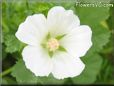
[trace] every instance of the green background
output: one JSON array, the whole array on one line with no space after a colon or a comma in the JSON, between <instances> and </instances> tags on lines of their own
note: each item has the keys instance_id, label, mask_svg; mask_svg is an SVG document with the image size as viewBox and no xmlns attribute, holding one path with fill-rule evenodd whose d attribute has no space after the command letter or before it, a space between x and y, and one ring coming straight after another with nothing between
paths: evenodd
<instances>
[{"instance_id":1,"label":"green background","mask_svg":"<svg viewBox=\"0 0 114 86\"><path fill-rule=\"evenodd\" d=\"M49 84L114 84L114 52L113 48L114 28L114 7L82 7L76 6L74 2L42 2L35 0L36 1L22 0L3 0L1 4L2 6L2 24L1 22L2 28L2 73L0 73L0 78L2 78L2 82L1 80L0 83L5 84L42 84L40 85ZM48 77L37 77L25 67L25 65L22 59L21 53L25 45L18 40L15 36L15 32L17 31L19 24L25 20L27 16L37 13L42 13L46 16L49 9L57 5L65 7L64 8L69 10L69 9L73 10L75 14L79 16L81 23L81 25L89 25L92 29L92 34L93 32L92 39L93 45L86 55L85 56L81 58L85 64L86 66L85 70L83 71L81 75L73 78L69 78L61 80L54 79L52 75Z\"/></svg>"}]
</instances>

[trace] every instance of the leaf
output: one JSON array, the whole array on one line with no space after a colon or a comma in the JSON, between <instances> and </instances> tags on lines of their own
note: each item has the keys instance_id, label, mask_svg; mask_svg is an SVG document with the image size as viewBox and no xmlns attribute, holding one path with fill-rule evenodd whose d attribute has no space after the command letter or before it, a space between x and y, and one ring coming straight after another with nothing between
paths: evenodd
<instances>
[{"instance_id":1,"label":"leaf","mask_svg":"<svg viewBox=\"0 0 114 86\"><path fill-rule=\"evenodd\" d=\"M90 25L91 23L93 25L97 23L97 24L104 20L106 20L109 16L109 7L76 7L75 12L79 17L82 24L85 24L83 23L88 24ZM98 14L98 15L97 16L97 14Z\"/></svg>"},{"instance_id":2,"label":"leaf","mask_svg":"<svg viewBox=\"0 0 114 86\"><path fill-rule=\"evenodd\" d=\"M2 83L3 85L7 85L8 83L8 85L15 84L17 83L11 78L13 77L3 77L2 79Z\"/></svg>"},{"instance_id":3,"label":"leaf","mask_svg":"<svg viewBox=\"0 0 114 86\"><path fill-rule=\"evenodd\" d=\"M16 35L8 35L10 34L6 35L5 39L3 40L5 40L6 50L4 51L11 53L18 51L22 51L20 50L26 45L24 44L19 41L18 40L15 36Z\"/></svg>"},{"instance_id":4,"label":"leaf","mask_svg":"<svg viewBox=\"0 0 114 86\"><path fill-rule=\"evenodd\" d=\"M48 77L40 77L38 78L38 82L42 84L43 85L51 85L51 84L55 85L56 84L57 85L62 84L60 85L64 84L64 83L67 79L60 80L56 79L50 74Z\"/></svg>"},{"instance_id":5,"label":"leaf","mask_svg":"<svg viewBox=\"0 0 114 86\"><path fill-rule=\"evenodd\" d=\"M13 68L11 75L16 78L17 82L21 84L26 84L24 83L29 84L36 84L37 82L37 77L34 77L36 76L27 69L26 68L24 63L23 60L19 60L15 65Z\"/></svg>"},{"instance_id":6,"label":"leaf","mask_svg":"<svg viewBox=\"0 0 114 86\"><path fill-rule=\"evenodd\" d=\"M98 51L96 52L101 52L101 50L102 50L104 45L106 45L109 41L110 35L111 35L109 30L105 28L98 24L98 25L95 26L91 29L93 30L92 35L92 42L93 44L91 48L90 52L93 52ZM97 30L97 28L98 28L98 29Z\"/></svg>"},{"instance_id":7,"label":"leaf","mask_svg":"<svg viewBox=\"0 0 114 86\"><path fill-rule=\"evenodd\" d=\"M73 83L78 84L90 84L96 81L96 78L100 70L102 62L102 60L101 56L96 53L92 54L89 54L82 58L82 59L85 64L85 68L83 72L81 72L83 73L78 76L74 78L72 78L73 82Z\"/></svg>"},{"instance_id":8,"label":"leaf","mask_svg":"<svg viewBox=\"0 0 114 86\"><path fill-rule=\"evenodd\" d=\"M47 77L38 77L34 75L31 71L26 68L24 63L22 59L18 61L15 65L12 71L12 74L11 75L16 78L17 82L20 84L26 84L24 83L29 84L43 84L41 85L48 84L63 84L64 83L66 79L64 80L58 80L56 79L52 76L51 75Z\"/></svg>"},{"instance_id":9,"label":"leaf","mask_svg":"<svg viewBox=\"0 0 114 86\"><path fill-rule=\"evenodd\" d=\"M30 10L31 10L35 13L42 13L46 16L49 9L54 6L52 3L45 3L47 2L43 3L42 3L38 1L33 1L31 5L31 1L28 1L29 9ZM33 5L34 5L34 6L33 7Z\"/></svg>"}]
</instances>

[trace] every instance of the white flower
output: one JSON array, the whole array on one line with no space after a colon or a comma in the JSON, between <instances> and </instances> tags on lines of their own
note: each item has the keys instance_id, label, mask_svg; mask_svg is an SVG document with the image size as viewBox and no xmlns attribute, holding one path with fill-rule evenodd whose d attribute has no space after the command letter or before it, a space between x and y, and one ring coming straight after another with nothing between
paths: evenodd
<instances>
[{"instance_id":1,"label":"white flower","mask_svg":"<svg viewBox=\"0 0 114 86\"><path fill-rule=\"evenodd\" d=\"M80 21L78 17L74 14L72 10L66 10L62 7L60 6L56 6L52 8L48 11L47 18L42 14L35 14L31 16L28 16L24 22L20 24L20 25L17 32L16 33L16 37L21 41L27 44L28 44L24 49L22 53L23 59L27 68L31 70L36 76L48 76L51 72L56 79L62 79L70 77L74 77L80 75L82 71L83 71L85 66L83 62L81 61L80 57L84 56L88 50L92 45L91 39L92 35L92 32L89 26L85 25L80 25Z\"/></svg>"}]
</instances>

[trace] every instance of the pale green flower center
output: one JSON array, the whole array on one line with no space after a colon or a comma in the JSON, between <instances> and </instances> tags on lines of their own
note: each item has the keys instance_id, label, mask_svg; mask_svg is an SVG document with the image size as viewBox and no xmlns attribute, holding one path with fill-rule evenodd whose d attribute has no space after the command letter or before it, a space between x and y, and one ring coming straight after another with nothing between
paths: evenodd
<instances>
[{"instance_id":1,"label":"pale green flower center","mask_svg":"<svg viewBox=\"0 0 114 86\"><path fill-rule=\"evenodd\" d=\"M59 42L65 35L59 35L55 37L55 38L50 35L50 33L48 33L48 34L44 40L43 40L42 44L41 44L44 49L46 49L50 57L52 57L54 53L58 50L59 51L66 52L66 49L62 46L61 46Z\"/></svg>"},{"instance_id":2,"label":"pale green flower center","mask_svg":"<svg viewBox=\"0 0 114 86\"><path fill-rule=\"evenodd\" d=\"M50 38L47 43L47 49L48 47L49 51L53 51L52 52L57 50L58 49L60 45L58 40L54 38Z\"/></svg>"}]
</instances>

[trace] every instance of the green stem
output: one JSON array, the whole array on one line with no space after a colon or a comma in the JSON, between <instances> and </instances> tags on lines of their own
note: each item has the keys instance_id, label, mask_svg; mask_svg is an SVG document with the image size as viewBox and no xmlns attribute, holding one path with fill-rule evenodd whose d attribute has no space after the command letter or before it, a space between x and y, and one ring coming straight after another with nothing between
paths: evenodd
<instances>
[{"instance_id":1,"label":"green stem","mask_svg":"<svg viewBox=\"0 0 114 86\"><path fill-rule=\"evenodd\" d=\"M0 72L0 77L2 77L8 74L12 71L13 67L10 68L6 70L1 73Z\"/></svg>"}]
</instances>

